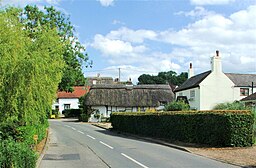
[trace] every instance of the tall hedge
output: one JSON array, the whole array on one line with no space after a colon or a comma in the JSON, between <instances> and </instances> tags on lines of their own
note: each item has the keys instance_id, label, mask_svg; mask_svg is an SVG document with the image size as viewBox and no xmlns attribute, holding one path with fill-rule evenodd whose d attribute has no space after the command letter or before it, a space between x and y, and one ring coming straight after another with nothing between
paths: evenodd
<instances>
[{"instance_id":1,"label":"tall hedge","mask_svg":"<svg viewBox=\"0 0 256 168\"><path fill-rule=\"evenodd\" d=\"M15 167L26 167L31 168L35 167L36 159L36 155L33 149L34 142L33 137L36 134L41 141L45 136L45 130L48 125L47 117L47 113L51 108L52 103L55 98L58 85L62 77L62 73L64 68L63 53L63 45L56 29L52 27L40 25L32 30L25 27L20 21L20 9L10 7L10 8L0 10L0 70L0 167L8 168Z\"/></svg>"},{"instance_id":2,"label":"tall hedge","mask_svg":"<svg viewBox=\"0 0 256 168\"><path fill-rule=\"evenodd\" d=\"M187 111L185 112L178 112L140 113L112 113L110 120L112 124L113 129L131 133L162 138L167 138L171 140L177 140L192 143L207 144L211 146L251 146L253 143L253 125L254 121L253 114L249 111L203 111L197 112Z\"/></svg>"}]
</instances>

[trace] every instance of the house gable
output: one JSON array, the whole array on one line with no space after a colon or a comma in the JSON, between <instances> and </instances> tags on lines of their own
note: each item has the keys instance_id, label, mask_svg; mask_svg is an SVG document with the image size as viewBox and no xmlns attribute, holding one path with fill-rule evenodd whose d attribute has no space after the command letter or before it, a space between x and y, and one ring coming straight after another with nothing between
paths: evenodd
<instances>
[{"instance_id":1,"label":"house gable","mask_svg":"<svg viewBox=\"0 0 256 168\"><path fill-rule=\"evenodd\" d=\"M174 90L175 93L178 92L185 90L194 88L199 87L199 84L212 72L210 71L206 71L206 72L199 74L188 79L180 86Z\"/></svg>"}]
</instances>

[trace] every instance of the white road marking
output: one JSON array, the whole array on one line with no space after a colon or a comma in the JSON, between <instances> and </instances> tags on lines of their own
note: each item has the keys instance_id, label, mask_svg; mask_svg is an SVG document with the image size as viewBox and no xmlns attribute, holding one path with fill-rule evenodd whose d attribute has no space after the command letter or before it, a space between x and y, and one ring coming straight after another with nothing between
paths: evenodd
<instances>
[{"instance_id":1,"label":"white road marking","mask_svg":"<svg viewBox=\"0 0 256 168\"><path fill-rule=\"evenodd\" d=\"M89 136L90 138L95 140L96 138L93 137L87 134L88 138Z\"/></svg>"},{"instance_id":2,"label":"white road marking","mask_svg":"<svg viewBox=\"0 0 256 168\"><path fill-rule=\"evenodd\" d=\"M65 125L67 127L71 127L69 125Z\"/></svg>"},{"instance_id":3,"label":"white road marking","mask_svg":"<svg viewBox=\"0 0 256 168\"><path fill-rule=\"evenodd\" d=\"M72 127L70 127L71 129L76 130L76 128Z\"/></svg>"},{"instance_id":4,"label":"white road marking","mask_svg":"<svg viewBox=\"0 0 256 168\"><path fill-rule=\"evenodd\" d=\"M149 168L136 160L123 153L120 154L132 161L144 168Z\"/></svg>"},{"instance_id":5,"label":"white road marking","mask_svg":"<svg viewBox=\"0 0 256 168\"><path fill-rule=\"evenodd\" d=\"M80 134L84 134L84 132L78 130L77 132L82 133Z\"/></svg>"},{"instance_id":6,"label":"white road marking","mask_svg":"<svg viewBox=\"0 0 256 168\"><path fill-rule=\"evenodd\" d=\"M101 141L100 142L100 143L106 146L111 149L113 149L113 147Z\"/></svg>"}]
</instances>

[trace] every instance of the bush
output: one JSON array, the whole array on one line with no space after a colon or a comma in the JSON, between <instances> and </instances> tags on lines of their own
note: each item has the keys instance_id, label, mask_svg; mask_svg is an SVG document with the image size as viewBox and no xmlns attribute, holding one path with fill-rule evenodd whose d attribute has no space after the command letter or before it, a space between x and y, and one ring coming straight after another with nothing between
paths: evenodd
<instances>
[{"instance_id":1,"label":"bush","mask_svg":"<svg viewBox=\"0 0 256 168\"><path fill-rule=\"evenodd\" d=\"M81 113L81 109L64 109L66 110L62 111L62 114L64 114L66 118L73 117L79 117Z\"/></svg>"},{"instance_id":2,"label":"bush","mask_svg":"<svg viewBox=\"0 0 256 168\"><path fill-rule=\"evenodd\" d=\"M216 110L250 110L250 107L245 106L244 103L243 103L236 101L232 103L221 103L216 105L213 109Z\"/></svg>"},{"instance_id":3,"label":"bush","mask_svg":"<svg viewBox=\"0 0 256 168\"><path fill-rule=\"evenodd\" d=\"M87 114L81 114L79 117L79 121L85 122L89 122L88 121L89 118Z\"/></svg>"},{"instance_id":4,"label":"bush","mask_svg":"<svg viewBox=\"0 0 256 168\"><path fill-rule=\"evenodd\" d=\"M32 168L36 166L36 164L37 156L35 152L28 147L26 143L17 142L13 140L9 139L8 140L4 140L0 142L0 167L7 168Z\"/></svg>"},{"instance_id":5,"label":"bush","mask_svg":"<svg viewBox=\"0 0 256 168\"><path fill-rule=\"evenodd\" d=\"M171 140L175 140L192 143L207 144L211 146L251 146L253 143L253 115L248 111L199 111L201 112L193 111L181 111L177 112L173 112L135 113L112 113L110 120L114 129L117 130L131 133L162 138L167 138Z\"/></svg>"},{"instance_id":6,"label":"bush","mask_svg":"<svg viewBox=\"0 0 256 168\"><path fill-rule=\"evenodd\" d=\"M190 109L190 108L189 104L188 104L183 101L175 101L173 102L172 102L166 105L164 109L164 111L186 111Z\"/></svg>"}]
</instances>

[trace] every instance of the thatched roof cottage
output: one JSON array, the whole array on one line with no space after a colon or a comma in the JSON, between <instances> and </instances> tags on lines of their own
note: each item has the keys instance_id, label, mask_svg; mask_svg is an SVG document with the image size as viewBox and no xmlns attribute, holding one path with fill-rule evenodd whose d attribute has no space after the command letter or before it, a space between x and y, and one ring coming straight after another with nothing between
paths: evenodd
<instances>
[{"instance_id":1,"label":"thatched roof cottage","mask_svg":"<svg viewBox=\"0 0 256 168\"><path fill-rule=\"evenodd\" d=\"M108 117L111 112L124 112L128 111L131 112L140 111L144 111L151 108L158 108L161 106L174 100L174 93L169 85L140 85L132 86L134 85L129 86L123 85L93 85L90 89L89 93L86 97L85 104L92 107L94 109L98 110L103 116Z\"/></svg>"}]
</instances>

